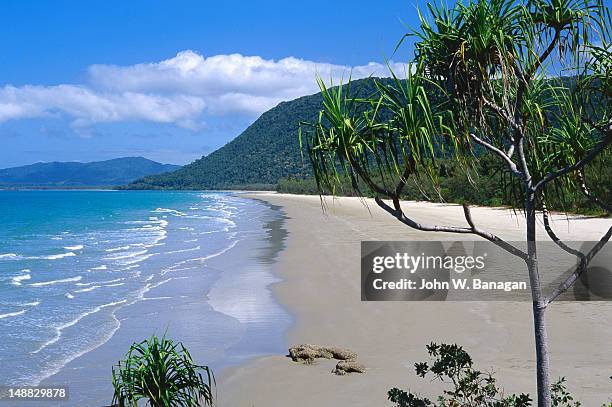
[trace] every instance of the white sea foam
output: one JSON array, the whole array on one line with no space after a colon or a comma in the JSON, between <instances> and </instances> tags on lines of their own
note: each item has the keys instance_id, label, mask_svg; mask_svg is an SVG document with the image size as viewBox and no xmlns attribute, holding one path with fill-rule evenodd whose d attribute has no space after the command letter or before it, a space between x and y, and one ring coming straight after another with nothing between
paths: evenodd
<instances>
[{"instance_id":1,"label":"white sea foam","mask_svg":"<svg viewBox=\"0 0 612 407\"><path fill-rule=\"evenodd\" d=\"M124 278L118 278L114 279L105 281L98 281L83 283L77 283L74 285L81 286L87 286L103 284L107 284L114 283L124 280Z\"/></svg>"},{"instance_id":2,"label":"white sea foam","mask_svg":"<svg viewBox=\"0 0 612 407\"><path fill-rule=\"evenodd\" d=\"M99 340L96 343L89 347L73 354L54 364L54 366L43 371L34 379L33 385L40 385L41 382L47 378L59 372L62 368L75 359L94 350L108 341L120 327L120 323L113 312L112 317L114 321L114 328L105 331L98 336Z\"/></svg>"},{"instance_id":3,"label":"white sea foam","mask_svg":"<svg viewBox=\"0 0 612 407\"><path fill-rule=\"evenodd\" d=\"M128 260L121 260L117 263L123 266L129 266L143 261L146 260L151 257L160 254L158 253L148 253L150 254L146 254L139 256L127 259Z\"/></svg>"},{"instance_id":4,"label":"white sea foam","mask_svg":"<svg viewBox=\"0 0 612 407\"><path fill-rule=\"evenodd\" d=\"M105 259L110 260L117 260L122 259L131 258L142 255L148 252L148 250L140 250L142 251L132 252L125 252L114 255L106 256Z\"/></svg>"},{"instance_id":5,"label":"white sea foam","mask_svg":"<svg viewBox=\"0 0 612 407\"><path fill-rule=\"evenodd\" d=\"M23 257L19 255L14 253L8 253L4 254L0 254L0 260L17 260L22 258Z\"/></svg>"},{"instance_id":6,"label":"white sea foam","mask_svg":"<svg viewBox=\"0 0 612 407\"><path fill-rule=\"evenodd\" d=\"M30 286L38 287L43 286L53 285L67 282L71 282L80 281L82 278L82 276L77 276L75 277L70 278L55 280L47 281L45 282L31 283Z\"/></svg>"},{"instance_id":7,"label":"white sea foam","mask_svg":"<svg viewBox=\"0 0 612 407\"><path fill-rule=\"evenodd\" d=\"M0 319L2 319L6 318L20 315L24 314L27 310L24 309L19 311L10 313L0 314Z\"/></svg>"},{"instance_id":8,"label":"white sea foam","mask_svg":"<svg viewBox=\"0 0 612 407\"><path fill-rule=\"evenodd\" d=\"M191 248L183 249L172 251L165 252L164 254L171 254L187 252L200 250L202 248L199 246L198 246Z\"/></svg>"},{"instance_id":9,"label":"white sea foam","mask_svg":"<svg viewBox=\"0 0 612 407\"><path fill-rule=\"evenodd\" d=\"M93 285L87 288L77 290L73 291L76 293L80 293L92 291L96 289L101 288L101 286L99 285Z\"/></svg>"},{"instance_id":10,"label":"white sea foam","mask_svg":"<svg viewBox=\"0 0 612 407\"><path fill-rule=\"evenodd\" d=\"M31 275L28 273L29 274L24 274L12 277L12 284L16 286L20 286L22 285L21 281L27 280L31 279Z\"/></svg>"},{"instance_id":11,"label":"white sea foam","mask_svg":"<svg viewBox=\"0 0 612 407\"><path fill-rule=\"evenodd\" d=\"M100 266L99 266L91 268L91 270L107 270L107 266L106 265L102 265Z\"/></svg>"},{"instance_id":12,"label":"white sea foam","mask_svg":"<svg viewBox=\"0 0 612 407\"><path fill-rule=\"evenodd\" d=\"M214 258L223 254L232 249L240 240L238 239L231 242L228 246L221 250L215 253L202 257L185 260L177 263L172 266L166 268L161 271L161 275L164 275L169 272L179 271L185 269L180 267L185 264L194 262L198 262L202 263L209 259Z\"/></svg>"},{"instance_id":13,"label":"white sea foam","mask_svg":"<svg viewBox=\"0 0 612 407\"><path fill-rule=\"evenodd\" d=\"M105 308L116 306L127 302L127 300L123 300L119 301L113 302L107 304L103 304L83 313L73 320L59 326L55 327L56 332L53 338L49 340L42 344L39 348L32 352L34 354L38 353L49 346L57 342L61 338L63 330L72 326L76 325L79 321L88 316L96 313L100 311Z\"/></svg>"},{"instance_id":14,"label":"white sea foam","mask_svg":"<svg viewBox=\"0 0 612 407\"><path fill-rule=\"evenodd\" d=\"M130 270L135 268L139 268L141 266L138 264L134 264L130 265L119 270L124 271Z\"/></svg>"},{"instance_id":15,"label":"white sea foam","mask_svg":"<svg viewBox=\"0 0 612 407\"><path fill-rule=\"evenodd\" d=\"M67 257L73 257L77 255L73 252L66 252L68 253L64 253L46 256L34 257L31 258L46 259L50 260L61 259Z\"/></svg>"},{"instance_id":16,"label":"white sea foam","mask_svg":"<svg viewBox=\"0 0 612 407\"><path fill-rule=\"evenodd\" d=\"M170 214L174 216L183 216L188 215L185 213L177 210L165 208L158 208L155 210L151 212L158 213L166 213Z\"/></svg>"},{"instance_id":17,"label":"white sea foam","mask_svg":"<svg viewBox=\"0 0 612 407\"><path fill-rule=\"evenodd\" d=\"M75 245L73 246L65 246L64 249L67 250L82 250L84 246L82 245Z\"/></svg>"},{"instance_id":18,"label":"white sea foam","mask_svg":"<svg viewBox=\"0 0 612 407\"><path fill-rule=\"evenodd\" d=\"M13 253L9 253L0 255L0 260L15 260L30 259L34 260L39 259L43 259L52 260L76 256L75 252L68 252L64 253L42 256L24 256L17 254Z\"/></svg>"},{"instance_id":19,"label":"white sea foam","mask_svg":"<svg viewBox=\"0 0 612 407\"><path fill-rule=\"evenodd\" d=\"M108 249L104 250L107 252L112 252L124 250L128 250L130 247L130 245L128 245L126 246L117 247Z\"/></svg>"},{"instance_id":20,"label":"white sea foam","mask_svg":"<svg viewBox=\"0 0 612 407\"><path fill-rule=\"evenodd\" d=\"M64 294L66 298L71 299L75 298L74 297L71 293L66 293Z\"/></svg>"},{"instance_id":21,"label":"white sea foam","mask_svg":"<svg viewBox=\"0 0 612 407\"><path fill-rule=\"evenodd\" d=\"M233 241L225 248L217 252L207 256L205 256L200 260L207 260L221 255L234 248L236 245L240 240L238 239Z\"/></svg>"}]
</instances>

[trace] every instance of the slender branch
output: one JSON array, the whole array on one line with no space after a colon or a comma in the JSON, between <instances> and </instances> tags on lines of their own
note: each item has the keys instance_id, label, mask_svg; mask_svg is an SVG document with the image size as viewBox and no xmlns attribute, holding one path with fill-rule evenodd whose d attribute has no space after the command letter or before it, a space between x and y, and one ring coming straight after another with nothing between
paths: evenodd
<instances>
[{"instance_id":1,"label":"slender branch","mask_svg":"<svg viewBox=\"0 0 612 407\"><path fill-rule=\"evenodd\" d=\"M518 124L515 121L505 110L496 104L483 97L483 99L484 105L490 108L496 112L496 113L510 124L512 128L517 129L519 128Z\"/></svg>"},{"instance_id":2,"label":"slender branch","mask_svg":"<svg viewBox=\"0 0 612 407\"><path fill-rule=\"evenodd\" d=\"M608 131L608 133L601 142L584 157L572 165L563 168L557 171L548 174L543 178L535 185L534 190L536 191L541 188L549 182L559 177L574 171L580 169L590 162L602 151L612 142L612 131ZM611 121L612 124L612 118Z\"/></svg>"},{"instance_id":3,"label":"slender branch","mask_svg":"<svg viewBox=\"0 0 612 407\"><path fill-rule=\"evenodd\" d=\"M524 137L521 137L516 144L518 148L517 149L519 159L524 177L523 179L527 186L527 188L531 188L532 184L532 180L524 151Z\"/></svg>"},{"instance_id":4,"label":"slender branch","mask_svg":"<svg viewBox=\"0 0 612 407\"><path fill-rule=\"evenodd\" d=\"M561 248L565 251L578 257L582 259L585 255L579 251L572 248L567 245L562 241L558 237L552 228L550 224L549 217L549 213L546 206L545 202L542 202L542 213L544 226L547 233L553 242L554 242Z\"/></svg>"},{"instance_id":5,"label":"slender branch","mask_svg":"<svg viewBox=\"0 0 612 407\"><path fill-rule=\"evenodd\" d=\"M592 195L586 184L584 173L581 169L577 173L579 186L583 195L593 203L597 205L609 213L612 213L612 207L604 202L594 195Z\"/></svg>"},{"instance_id":6,"label":"slender branch","mask_svg":"<svg viewBox=\"0 0 612 407\"><path fill-rule=\"evenodd\" d=\"M352 157L348 157L349 162L352 168L357 172L358 176L362 178L370 188L374 192L388 197L392 197L394 196L393 192L392 192L387 189L376 184L356 161Z\"/></svg>"},{"instance_id":7,"label":"slender branch","mask_svg":"<svg viewBox=\"0 0 612 407\"><path fill-rule=\"evenodd\" d=\"M409 162L407 163L403 173L395 189L395 198L399 199L400 196L403 189L406 184L408 177L413 173L415 164L414 158L411 155L409 158Z\"/></svg>"},{"instance_id":8,"label":"slender branch","mask_svg":"<svg viewBox=\"0 0 612 407\"><path fill-rule=\"evenodd\" d=\"M464 227L446 226L421 224L406 216L401 208L399 199L394 199L394 208L385 203L380 197L375 197L375 201L380 207L406 225L416 230L432 232L440 232L464 234L474 234L484 238L499 246L513 254L523 259L527 259L527 254L504 241L495 235L485 232L474 225L468 206L464 204L464 214L470 227L468 228Z\"/></svg>"},{"instance_id":9,"label":"slender branch","mask_svg":"<svg viewBox=\"0 0 612 407\"><path fill-rule=\"evenodd\" d=\"M612 227L610 227L607 232L589 252L585 255L583 254L584 258L576 270L549 295L546 299L546 304L552 303L555 299L569 289L586 270L589 263L593 258L607 243L612 235Z\"/></svg>"},{"instance_id":10,"label":"slender branch","mask_svg":"<svg viewBox=\"0 0 612 407\"><path fill-rule=\"evenodd\" d=\"M468 205L464 203L463 206L464 215L466 220L473 232L475 234L493 243L511 253L525 260L527 259L528 255L519 249L504 241L497 236L484 231L476 226L472 218L470 209Z\"/></svg>"},{"instance_id":11,"label":"slender branch","mask_svg":"<svg viewBox=\"0 0 612 407\"><path fill-rule=\"evenodd\" d=\"M560 30L555 29L555 33L549 45L542 55L538 57L533 65L528 69L526 73L522 73L518 67L515 68L520 81L518 86L514 109L514 122L520 125L522 123L521 116L521 107L523 102L523 98L528 85L531 81L532 77L542 65L552 52L560 39ZM523 129L519 126L515 132L515 142L518 144L523 138L524 134Z\"/></svg>"},{"instance_id":12,"label":"slender branch","mask_svg":"<svg viewBox=\"0 0 612 407\"><path fill-rule=\"evenodd\" d=\"M525 174L519 170L517 166L504 151L481 139L474 134L470 133L470 138L480 145L491 151L497 155L505 161L508 167L513 174L524 180L525 178Z\"/></svg>"},{"instance_id":13,"label":"slender branch","mask_svg":"<svg viewBox=\"0 0 612 407\"><path fill-rule=\"evenodd\" d=\"M375 197L375 200L378 205L387 212L395 217L401 222L414 229L421 230L421 231L438 232L459 233L468 234L473 233L472 229L470 228L447 226L431 225L427 225L419 223L405 216L402 210L395 209L387 204L379 197Z\"/></svg>"},{"instance_id":14,"label":"slender branch","mask_svg":"<svg viewBox=\"0 0 612 407\"><path fill-rule=\"evenodd\" d=\"M560 38L561 31L555 27L555 33L549 45L545 51L538 57L532 67L528 70L527 74L527 78L530 79L538 70L553 51L557 44Z\"/></svg>"}]
</instances>

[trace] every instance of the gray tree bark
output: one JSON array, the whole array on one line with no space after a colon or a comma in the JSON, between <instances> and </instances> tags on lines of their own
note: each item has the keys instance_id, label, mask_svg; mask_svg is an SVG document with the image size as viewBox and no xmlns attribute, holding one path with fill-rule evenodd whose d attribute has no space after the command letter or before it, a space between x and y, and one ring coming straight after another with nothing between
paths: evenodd
<instances>
[{"instance_id":1,"label":"gray tree bark","mask_svg":"<svg viewBox=\"0 0 612 407\"><path fill-rule=\"evenodd\" d=\"M551 407L550 381L549 364L549 350L545 314L547 305L546 300L542 294L539 276L536 240L536 213L535 202L536 196L535 191L531 190L527 192L525 207L526 211L527 235L528 257L526 261L529 274L532 296L535 346L536 356L537 396L538 407Z\"/></svg>"}]
</instances>

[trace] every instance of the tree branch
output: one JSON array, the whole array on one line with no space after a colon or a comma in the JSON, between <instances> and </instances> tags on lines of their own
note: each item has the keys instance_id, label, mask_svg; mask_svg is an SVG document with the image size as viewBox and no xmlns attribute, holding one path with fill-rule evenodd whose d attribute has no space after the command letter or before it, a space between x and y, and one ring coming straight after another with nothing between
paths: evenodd
<instances>
[{"instance_id":1,"label":"tree branch","mask_svg":"<svg viewBox=\"0 0 612 407\"><path fill-rule=\"evenodd\" d=\"M464 205L464 214L469 225L469 228L463 227L432 225L421 224L406 216L402 210L398 199L394 199L394 208L385 203L380 197L375 197L375 202L383 209L404 224L416 230L432 232L440 232L464 234L474 234L484 238L499 246L513 254L523 259L527 259L527 254L511 245L494 235L481 230L474 225L468 205Z\"/></svg>"},{"instance_id":2,"label":"tree branch","mask_svg":"<svg viewBox=\"0 0 612 407\"><path fill-rule=\"evenodd\" d=\"M518 125L521 113L520 107L523 103L523 97L532 77L542 65L544 62L550 55L559 41L561 34L559 30L555 29L555 35L546 49L537 59L533 65L527 70L526 74L524 74L517 69L518 76L520 77L520 81L519 86L516 92L516 99L514 107L514 120Z\"/></svg>"},{"instance_id":3,"label":"tree branch","mask_svg":"<svg viewBox=\"0 0 612 407\"><path fill-rule=\"evenodd\" d=\"M512 128L517 129L519 128L518 124L515 121L505 110L496 104L483 97L483 99L484 105L490 108L496 112L496 113L510 124Z\"/></svg>"},{"instance_id":4,"label":"tree branch","mask_svg":"<svg viewBox=\"0 0 612 407\"><path fill-rule=\"evenodd\" d=\"M579 251L572 248L568 246L562 241L558 237L552 228L550 224L548 211L545 202L542 202L542 213L544 226L547 233L553 242L554 242L561 248L565 251L576 256L581 259L584 257L584 254Z\"/></svg>"},{"instance_id":5,"label":"tree branch","mask_svg":"<svg viewBox=\"0 0 612 407\"><path fill-rule=\"evenodd\" d=\"M610 227L607 232L598 242L586 255L582 254L583 258L581 260L580 264L574 272L563 282L546 298L545 303L549 304L555 300L559 296L569 289L581 275L581 274L585 272L589 263L593 258L605 245L609 240L612 235L612 227Z\"/></svg>"},{"instance_id":6,"label":"tree branch","mask_svg":"<svg viewBox=\"0 0 612 407\"><path fill-rule=\"evenodd\" d=\"M409 162L407 163L403 173L395 189L395 194L394 198L400 199L399 198L403 189L406 184L408 177L412 174L414 170L415 164L414 158L411 156L409 158Z\"/></svg>"},{"instance_id":7,"label":"tree branch","mask_svg":"<svg viewBox=\"0 0 612 407\"><path fill-rule=\"evenodd\" d=\"M398 210L393 208L387 204L379 197L375 197L376 203L383 209L395 217L401 222L414 229L422 231L436 232L459 233L468 234L473 232L471 228L456 227L450 226L429 225L425 225L417 222L405 216L401 209Z\"/></svg>"},{"instance_id":8,"label":"tree branch","mask_svg":"<svg viewBox=\"0 0 612 407\"><path fill-rule=\"evenodd\" d=\"M504 241L497 236L484 231L478 228L473 221L470 209L468 205L464 203L463 206L464 215L466 220L473 232L475 234L493 243L507 251L525 260L528 258L528 255L519 249Z\"/></svg>"},{"instance_id":9,"label":"tree branch","mask_svg":"<svg viewBox=\"0 0 612 407\"><path fill-rule=\"evenodd\" d=\"M525 180L525 174L519 170L517 166L511 159L504 151L481 139L474 134L470 132L470 137L473 141L489 150L497 155L505 161L508 167L513 174L517 176L521 179Z\"/></svg>"},{"instance_id":10,"label":"tree branch","mask_svg":"<svg viewBox=\"0 0 612 407\"><path fill-rule=\"evenodd\" d=\"M590 192L586 184L584 173L582 170L577 171L577 175L579 186L583 195L593 203L597 205L603 209L608 213L612 213L612 207L608 205Z\"/></svg>"},{"instance_id":11,"label":"tree branch","mask_svg":"<svg viewBox=\"0 0 612 407\"><path fill-rule=\"evenodd\" d=\"M542 55L538 57L535 63L528 69L526 73L522 73L519 69L517 65L516 69L517 75L520 79L514 108L514 122L520 125L521 106L522 106L524 94L533 76L552 52L560 39L560 30L555 29L555 34L549 45ZM524 134L522 128L518 127L515 132L515 142L517 143L522 140Z\"/></svg>"},{"instance_id":12,"label":"tree branch","mask_svg":"<svg viewBox=\"0 0 612 407\"><path fill-rule=\"evenodd\" d=\"M580 169L590 162L602 151L612 142L612 131L608 130L607 134L601 142L584 157L580 160L572 165L563 168L557 171L548 174L535 185L534 190L536 191L544 186L549 182L559 177L574 171ZM611 118L610 125L612 129L612 120Z\"/></svg>"},{"instance_id":13,"label":"tree branch","mask_svg":"<svg viewBox=\"0 0 612 407\"><path fill-rule=\"evenodd\" d=\"M388 197L392 197L394 196L393 192L392 192L387 189L376 184L363 169L352 157L347 157L352 168L357 172L358 176L362 178L370 188L374 192Z\"/></svg>"}]
</instances>

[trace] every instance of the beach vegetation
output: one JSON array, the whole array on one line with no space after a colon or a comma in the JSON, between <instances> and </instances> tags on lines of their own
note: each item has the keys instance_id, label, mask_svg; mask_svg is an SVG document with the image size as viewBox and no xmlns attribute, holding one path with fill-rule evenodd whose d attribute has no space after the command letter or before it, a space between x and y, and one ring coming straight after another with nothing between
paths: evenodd
<instances>
[{"instance_id":1,"label":"beach vegetation","mask_svg":"<svg viewBox=\"0 0 612 407\"><path fill-rule=\"evenodd\" d=\"M485 154L478 161L473 163L472 171L467 175L456 161L446 158L437 158L437 179L435 184L428 182L408 182L401 193L401 200L435 202L460 204L467 203L474 205L493 207L511 207L514 200L510 189L502 187L507 176L502 165L496 158ZM361 196L374 198L375 194L360 180L356 180L359 188L353 189L351 178L339 172L339 179L334 191L326 189L320 190L314 177L303 177L293 176L280 179L275 190L281 193L315 195ZM549 210L596 216L609 216L608 212L593 202L581 192L575 191L562 191L557 195L549 197ZM590 180L594 196L599 196L602 202L612 202L612 157L598 157L598 158L585 169L586 179ZM373 181L381 183L380 176L373 174Z\"/></svg>"},{"instance_id":2,"label":"beach vegetation","mask_svg":"<svg viewBox=\"0 0 612 407\"><path fill-rule=\"evenodd\" d=\"M212 370L207 366L195 364L188 350L179 342L175 342L169 338L153 336L148 339L132 345L123 360L112 368L112 382L114 389L112 405L119 407L137 407L141 401L146 405L154 407L181 406L189 407L202 406L212 406L214 402L214 394L215 380Z\"/></svg>"},{"instance_id":3,"label":"beach vegetation","mask_svg":"<svg viewBox=\"0 0 612 407\"><path fill-rule=\"evenodd\" d=\"M488 373L475 369L472 359L468 352L456 344L440 344L432 343L426 346L430 361L414 363L416 375L422 378L433 375L433 379L452 386L437 397L435 402L414 393L397 388L393 388L388 391L388 400L394 403L396 407L445 407L449 406L476 407L527 407L532 405L532 400L527 393L505 395L502 388L498 385L493 373ZM562 376L550 387L552 407L580 407L581 403L576 401L566 386L566 379Z\"/></svg>"},{"instance_id":4,"label":"beach vegetation","mask_svg":"<svg viewBox=\"0 0 612 407\"><path fill-rule=\"evenodd\" d=\"M403 81L392 71L393 83L379 82L376 93L367 98L350 96L350 81L344 86L329 86L318 78L324 101L318 120L302 123L299 138L307 153L319 192L335 194L344 179L348 179L355 195L364 195L363 188L373 195L377 205L407 227L421 231L473 235L490 241L523 260L530 281L534 327L538 407L548 407L552 404L546 312L548 306L566 292L588 269L588 265L612 236L612 228L592 239L595 243L586 251L579 251L560 239L553 229L548 211L553 201L580 194L603 211L610 213L611 205L595 193L598 179L589 168L609 159L612 139L612 55L610 10L599 0L474 0L449 6L428 2L425 13L420 11L420 26L407 34L416 39L414 60L408 66ZM524 218L525 247L519 247L480 227L472 216L469 199L463 202L465 225L452 226L421 223L401 200L407 184L428 185L439 195L444 194L439 181L444 159L454 162L453 170L460 170L468 177L464 189L476 188L474 180L485 155L496 161L500 172L499 185L506 193L509 205ZM578 261L575 271L547 293L540 284L535 225L543 224L549 239Z\"/></svg>"}]
</instances>

